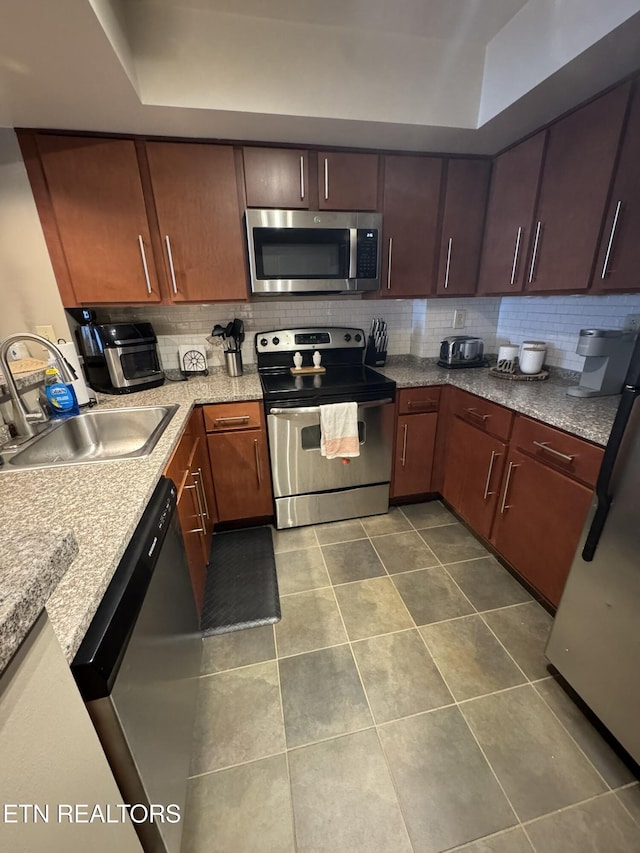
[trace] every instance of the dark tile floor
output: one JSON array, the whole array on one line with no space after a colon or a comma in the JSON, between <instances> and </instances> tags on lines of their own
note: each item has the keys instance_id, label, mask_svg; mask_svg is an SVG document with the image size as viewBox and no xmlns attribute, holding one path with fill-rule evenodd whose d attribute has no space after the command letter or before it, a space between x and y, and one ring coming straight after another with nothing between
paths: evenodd
<instances>
[{"instance_id":1,"label":"dark tile floor","mask_svg":"<svg viewBox=\"0 0 640 853\"><path fill-rule=\"evenodd\" d=\"M276 625L206 639L182 853L286 853L290 851L392 853L464 850L473 853L629 853L640 850L640 786L547 670L543 650L552 619L440 503L431 502L391 510L387 515L274 533L283 620Z\"/></svg>"}]
</instances>

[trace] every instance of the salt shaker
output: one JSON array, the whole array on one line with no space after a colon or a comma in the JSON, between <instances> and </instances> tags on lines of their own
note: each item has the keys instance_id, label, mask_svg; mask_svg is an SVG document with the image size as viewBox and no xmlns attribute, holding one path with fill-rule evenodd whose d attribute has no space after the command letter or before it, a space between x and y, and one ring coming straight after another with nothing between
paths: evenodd
<instances>
[{"instance_id":1,"label":"salt shaker","mask_svg":"<svg viewBox=\"0 0 640 853\"><path fill-rule=\"evenodd\" d=\"M315 368L319 368L321 365L321 356L320 352L316 350L313 354L313 364Z\"/></svg>"},{"instance_id":2,"label":"salt shaker","mask_svg":"<svg viewBox=\"0 0 640 853\"><path fill-rule=\"evenodd\" d=\"M295 352L294 356L293 357L294 366L297 370L298 369L302 366L303 358L300 352Z\"/></svg>"}]
</instances>

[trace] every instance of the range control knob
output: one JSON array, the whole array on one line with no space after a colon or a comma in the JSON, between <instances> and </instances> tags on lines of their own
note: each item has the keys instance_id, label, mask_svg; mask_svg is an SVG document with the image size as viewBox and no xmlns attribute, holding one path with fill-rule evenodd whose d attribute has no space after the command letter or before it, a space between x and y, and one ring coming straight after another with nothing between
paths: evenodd
<instances>
[{"instance_id":1,"label":"range control knob","mask_svg":"<svg viewBox=\"0 0 640 853\"><path fill-rule=\"evenodd\" d=\"M358 332L355 336L355 340L356 342L360 342L362 339L362 337Z\"/></svg>"},{"instance_id":2,"label":"range control knob","mask_svg":"<svg viewBox=\"0 0 640 853\"><path fill-rule=\"evenodd\" d=\"M280 343L280 340L277 336L272 339L272 344L276 346Z\"/></svg>"},{"instance_id":3,"label":"range control knob","mask_svg":"<svg viewBox=\"0 0 640 853\"><path fill-rule=\"evenodd\" d=\"M268 340L264 337L260 339L260 345L264 347L265 346L267 346L268 342Z\"/></svg>"},{"instance_id":4,"label":"range control knob","mask_svg":"<svg viewBox=\"0 0 640 853\"><path fill-rule=\"evenodd\" d=\"M348 333L344 335L344 339L347 343L348 342L351 340L351 335Z\"/></svg>"}]
</instances>

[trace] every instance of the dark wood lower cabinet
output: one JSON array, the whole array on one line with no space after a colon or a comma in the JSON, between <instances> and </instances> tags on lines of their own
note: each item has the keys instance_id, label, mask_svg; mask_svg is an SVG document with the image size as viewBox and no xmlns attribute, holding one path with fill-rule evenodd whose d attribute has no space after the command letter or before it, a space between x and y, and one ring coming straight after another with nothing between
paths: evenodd
<instances>
[{"instance_id":1,"label":"dark wood lower cabinet","mask_svg":"<svg viewBox=\"0 0 640 853\"><path fill-rule=\"evenodd\" d=\"M273 503L268 450L265 430L237 430L208 435L208 445L219 517L219 521L232 521L273 515Z\"/></svg>"},{"instance_id":2,"label":"dark wood lower cabinet","mask_svg":"<svg viewBox=\"0 0 640 853\"><path fill-rule=\"evenodd\" d=\"M476 532L488 540L496 508L507 451L507 446L497 439L474 427L455 415L450 418L449 444L446 461L443 496Z\"/></svg>"},{"instance_id":3,"label":"dark wood lower cabinet","mask_svg":"<svg viewBox=\"0 0 640 853\"><path fill-rule=\"evenodd\" d=\"M572 561L592 496L592 490L513 448L508 455L491 541L497 550L538 590L554 605L558 604Z\"/></svg>"},{"instance_id":4,"label":"dark wood lower cabinet","mask_svg":"<svg viewBox=\"0 0 640 853\"><path fill-rule=\"evenodd\" d=\"M403 415L398 417L396 433L395 452L391 490L391 498L397 498L428 493L431 489L431 479L438 414L435 412L423 414Z\"/></svg>"}]
</instances>

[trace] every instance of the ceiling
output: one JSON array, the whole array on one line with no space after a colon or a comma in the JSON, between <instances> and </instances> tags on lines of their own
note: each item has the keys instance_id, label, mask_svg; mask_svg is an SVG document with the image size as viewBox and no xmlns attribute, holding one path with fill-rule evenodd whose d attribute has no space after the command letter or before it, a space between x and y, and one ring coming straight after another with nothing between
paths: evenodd
<instances>
[{"instance_id":1,"label":"ceiling","mask_svg":"<svg viewBox=\"0 0 640 853\"><path fill-rule=\"evenodd\" d=\"M227 139L241 139L411 150L493 153L640 68L640 0L492 0L288 0L79 0L4 0L0 36L0 125Z\"/></svg>"}]
</instances>

